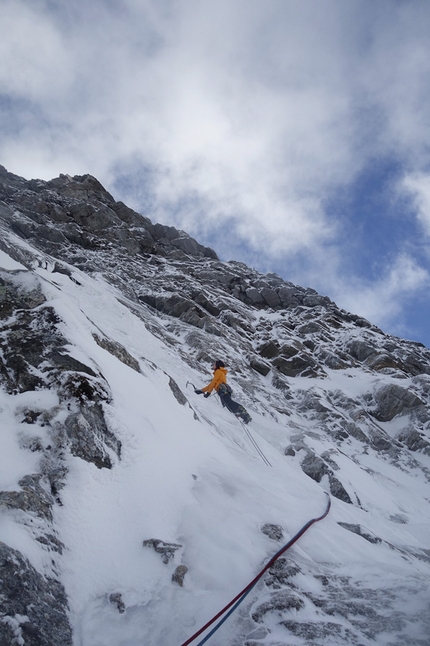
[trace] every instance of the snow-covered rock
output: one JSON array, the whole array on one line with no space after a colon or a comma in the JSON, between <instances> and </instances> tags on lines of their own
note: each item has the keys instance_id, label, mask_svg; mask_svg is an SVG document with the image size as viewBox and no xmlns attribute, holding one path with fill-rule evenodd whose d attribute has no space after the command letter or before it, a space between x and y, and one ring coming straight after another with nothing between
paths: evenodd
<instances>
[{"instance_id":1,"label":"snow-covered rock","mask_svg":"<svg viewBox=\"0 0 430 646\"><path fill-rule=\"evenodd\" d=\"M19 178L0 167L0 559L0 645L123 646L181 644L232 599L306 522L324 512L327 491L332 495L331 513L277 560L211 641L219 646L428 645L430 558L430 351L422 345L388 335L358 315L346 312L313 290L293 285L274 274L262 275L239 262L221 262L215 253L177 229L154 223L111 197L95 178L62 176L49 182ZM215 398L199 398L193 391L210 380L212 362L224 359L235 398L245 405L252 417L250 436ZM268 459L270 467L261 458L252 439Z\"/></svg>"}]
</instances>

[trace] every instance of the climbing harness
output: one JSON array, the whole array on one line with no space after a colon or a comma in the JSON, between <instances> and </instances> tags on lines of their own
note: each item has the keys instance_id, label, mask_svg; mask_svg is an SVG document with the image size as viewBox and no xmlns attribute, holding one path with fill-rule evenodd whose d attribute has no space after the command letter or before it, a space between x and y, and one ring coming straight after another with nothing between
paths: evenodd
<instances>
[{"instance_id":1,"label":"climbing harness","mask_svg":"<svg viewBox=\"0 0 430 646\"><path fill-rule=\"evenodd\" d=\"M321 516L309 520L290 541L277 552L269 561L266 565L246 587L208 622L191 637L180 646L187 646L191 643L217 620L223 617L216 625L196 646L202 646L221 626L243 601L263 575L274 564L276 560L294 544L313 524L324 519L328 515L331 505L331 500L329 494L325 492L328 498L326 508L324 512Z\"/></svg>"},{"instance_id":2,"label":"climbing harness","mask_svg":"<svg viewBox=\"0 0 430 646\"><path fill-rule=\"evenodd\" d=\"M225 395L232 396L233 392L232 388L227 384L225 383L223 383L219 385L218 389L218 393L220 396L221 397Z\"/></svg>"},{"instance_id":3,"label":"climbing harness","mask_svg":"<svg viewBox=\"0 0 430 646\"><path fill-rule=\"evenodd\" d=\"M259 455L262 459L264 463L268 466L272 467L272 465L263 452L257 443L246 424L244 423L238 418L241 425L251 442Z\"/></svg>"}]
</instances>

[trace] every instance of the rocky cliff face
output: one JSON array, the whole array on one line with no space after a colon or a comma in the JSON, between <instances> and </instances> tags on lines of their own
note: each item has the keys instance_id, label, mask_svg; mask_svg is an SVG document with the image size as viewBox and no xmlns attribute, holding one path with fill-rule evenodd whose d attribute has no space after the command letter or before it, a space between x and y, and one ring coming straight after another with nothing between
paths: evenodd
<instances>
[{"instance_id":1,"label":"rocky cliff face","mask_svg":"<svg viewBox=\"0 0 430 646\"><path fill-rule=\"evenodd\" d=\"M265 438L284 462L327 489L345 513L337 525L347 543L352 536L372 546L384 545L420 570L430 564L430 551L416 538L405 544L403 535L397 540L376 534L361 521L374 505L384 508L384 502L371 502L371 482L396 478L424 483L410 505L428 515L430 464L430 351L420 344L389 336L362 317L341 310L328 298L292 284L273 274L263 275L238 262L221 262L214 251L202 246L182 231L154 223L116 200L94 178L61 176L48 182L18 178L0 167L0 250L20 265L0 269L0 382L3 420L9 444L13 435L26 457L17 483L0 492L0 514L18 524L43 549L38 567L16 548L20 541L0 542L0 644L72 645L72 624L62 574L68 537L59 534L54 511L62 505L70 455L101 470L112 470L122 460L122 440L107 414L115 399L110 382L95 360L70 351L66 310L56 305L45 286L67 280L78 287L85 276L104 281L119 303L134 315L153 338L183 366L177 374L168 374L170 389L179 405L192 406L196 418L205 414L187 396L180 374L204 384L214 357L226 357L238 394L254 416L270 420L271 428ZM264 592L257 599L236 640L221 643L254 644L430 644L428 608L399 609L399 598L393 590L361 588L348 576L330 571L329 562L322 570L284 558L266 575ZM98 322L91 335L95 346L138 374L155 369L168 372L168 365L146 362ZM397 509L390 502L384 514L390 528L409 524L405 493ZM425 588L424 575L414 583L417 596ZM320 621L305 619L311 605ZM121 596L114 595L121 613L126 612ZM369 479L363 499L362 477ZM75 644L96 644L84 637ZM400 584L403 596L411 583ZM414 623L422 628L407 632Z\"/></svg>"}]
</instances>

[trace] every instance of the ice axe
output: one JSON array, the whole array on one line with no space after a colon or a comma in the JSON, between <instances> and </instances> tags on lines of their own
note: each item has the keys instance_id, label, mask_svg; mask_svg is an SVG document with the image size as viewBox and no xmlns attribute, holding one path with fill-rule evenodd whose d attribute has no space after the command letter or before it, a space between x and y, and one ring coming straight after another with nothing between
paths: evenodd
<instances>
[{"instance_id":1,"label":"ice axe","mask_svg":"<svg viewBox=\"0 0 430 646\"><path fill-rule=\"evenodd\" d=\"M204 393L199 389L197 389L193 383L188 381L187 380L186 387L189 385L193 387L195 393L200 394L204 394L204 398L205 396L206 398L210 396L210 393Z\"/></svg>"}]
</instances>

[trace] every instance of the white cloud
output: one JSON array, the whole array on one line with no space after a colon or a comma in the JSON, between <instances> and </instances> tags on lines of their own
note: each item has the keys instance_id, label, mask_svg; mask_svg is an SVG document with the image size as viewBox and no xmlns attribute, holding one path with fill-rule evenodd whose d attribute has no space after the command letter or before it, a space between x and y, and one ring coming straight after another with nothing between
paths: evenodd
<instances>
[{"instance_id":1,"label":"white cloud","mask_svg":"<svg viewBox=\"0 0 430 646\"><path fill-rule=\"evenodd\" d=\"M35 102L43 105L46 101L55 102L60 99L66 100L71 80L70 73L73 68L72 52L68 50L67 43L54 25L50 16L40 11L38 3L31 4L22 0L4 0L0 5L0 58L2 62L0 69L0 85L2 96L8 95L14 98L23 98L30 102Z\"/></svg>"},{"instance_id":2,"label":"white cloud","mask_svg":"<svg viewBox=\"0 0 430 646\"><path fill-rule=\"evenodd\" d=\"M400 186L400 190L402 190L409 194L412 199L413 204L416 210L417 217L423 228L423 229L427 236L430 236L430 175L423 173L414 173L416 174L407 175L403 180Z\"/></svg>"},{"instance_id":3,"label":"white cloud","mask_svg":"<svg viewBox=\"0 0 430 646\"><path fill-rule=\"evenodd\" d=\"M91 172L110 183L114 166L138 158L154 167L158 181L154 191L168 218L168 207L191 192L201 202L195 213L178 213L191 229L198 228L199 213L204 209L207 219L235 219L240 233L255 247L262 238L272 251L305 248L329 238L333 229L319 203L329 187L349 180L361 163L355 157L353 105L343 85L348 63L343 60L340 41L343 14L330 2L331 15L305 4L302 9L276 1L264 6L257 2L203 4L191 1L183 2L151 3L128 2L121 13L116 2L77 3L80 10L50 11L51 4L6 3L3 10L12 26L11 37L4 40L3 51L9 44L11 56L7 77L2 79L5 91L36 103L50 129L29 119L22 124L22 137L5 138L1 153L6 165L40 165L34 174L42 176L70 164L69 172Z\"/></svg>"},{"instance_id":4,"label":"white cloud","mask_svg":"<svg viewBox=\"0 0 430 646\"><path fill-rule=\"evenodd\" d=\"M151 192L152 218L171 223L196 236L225 228L229 236L242 241L248 253L278 260L300 254L306 258L300 276L321 274L319 284L325 293L336 293L338 283L345 284L342 272L349 251L339 235L343 225L326 208L327 199L348 186L369 162L393 156L409 171L403 187L414 195L419 216L426 231L430 231L429 200L424 177L430 137L430 40L430 4L421 0L368 2L331 0L292 2L281 0L220 0L210 3L197 0L70 0L4 0L0 5L0 58L8 63L0 71L1 114L0 131L0 162L10 170L28 177L50 178L61 173L92 173L120 198L139 208L142 192ZM393 265L374 286L356 288L364 311L379 317L378 302L385 302L385 311L396 311L396 269L402 263ZM409 265L409 275L416 279L414 290L425 282L418 265ZM128 174L127 187L117 180L124 172Z\"/></svg>"},{"instance_id":5,"label":"white cloud","mask_svg":"<svg viewBox=\"0 0 430 646\"><path fill-rule=\"evenodd\" d=\"M399 315L420 292L426 293L430 287L430 273L416 262L413 258L406 254L400 254L379 278L374 282L359 280L343 283L339 280L335 298L340 306L349 311L360 314L373 323L384 329L392 329L401 325Z\"/></svg>"}]
</instances>

